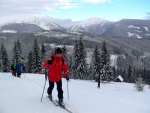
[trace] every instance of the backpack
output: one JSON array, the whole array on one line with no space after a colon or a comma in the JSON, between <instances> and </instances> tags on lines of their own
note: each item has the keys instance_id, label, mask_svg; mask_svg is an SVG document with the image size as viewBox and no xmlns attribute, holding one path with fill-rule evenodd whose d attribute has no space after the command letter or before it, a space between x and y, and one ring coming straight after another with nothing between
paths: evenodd
<instances>
[{"instance_id":1,"label":"backpack","mask_svg":"<svg viewBox=\"0 0 150 113\"><path fill-rule=\"evenodd\" d=\"M51 60L48 60L48 64L52 65L50 64L52 64L54 60L54 56L51 56ZM63 57L62 60L62 65L63 65L65 61Z\"/></svg>"}]
</instances>

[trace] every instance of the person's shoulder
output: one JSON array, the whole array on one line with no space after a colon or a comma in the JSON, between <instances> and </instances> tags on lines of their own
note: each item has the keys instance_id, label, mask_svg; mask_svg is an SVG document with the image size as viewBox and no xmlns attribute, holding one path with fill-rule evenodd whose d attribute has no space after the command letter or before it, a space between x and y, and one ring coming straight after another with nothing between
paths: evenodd
<instances>
[{"instance_id":1,"label":"person's shoulder","mask_svg":"<svg viewBox=\"0 0 150 113\"><path fill-rule=\"evenodd\" d=\"M64 59L64 56L62 54L61 58Z\"/></svg>"}]
</instances>

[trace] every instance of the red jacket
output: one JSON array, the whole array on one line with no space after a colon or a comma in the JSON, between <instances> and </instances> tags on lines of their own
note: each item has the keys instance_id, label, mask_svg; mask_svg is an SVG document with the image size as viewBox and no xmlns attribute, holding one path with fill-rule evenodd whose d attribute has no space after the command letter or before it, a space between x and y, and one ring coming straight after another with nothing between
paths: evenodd
<instances>
[{"instance_id":1,"label":"red jacket","mask_svg":"<svg viewBox=\"0 0 150 113\"><path fill-rule=\"evenodd\" d=\"M54 53L53 57L54 59L51 65L50 66L48 74L48 79L53 82L57 82L61 80L62 76L62 71L64 71L65 78L66 77L68 77L69 73L68 72L68 68L66 63L64 61L64 64L62 64L62 59L64 59L64 57L63 56L59 58L58 59ZM48 69L48 60L51 60L51 57L49 58L44 62L43 67L47 69Z\"/></svg>"}]
</instances>

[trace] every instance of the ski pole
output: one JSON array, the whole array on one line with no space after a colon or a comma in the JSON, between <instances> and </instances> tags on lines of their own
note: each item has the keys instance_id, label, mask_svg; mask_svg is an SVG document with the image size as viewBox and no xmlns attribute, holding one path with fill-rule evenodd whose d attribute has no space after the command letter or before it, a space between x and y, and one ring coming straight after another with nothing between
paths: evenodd
<instances>
[{"instance_id":1,"label":"ski pole","mask_svg":"<svg viewBox=\"0 0 150 113\"><path fill-rule=\"evenodd\" d=\"M50 66L49 64L47 73L45 73L45 82L43 91L41 99L41 103L42 101L42 99L43 97L46 84L48 74Z\"/></svg>"},{"instance_id":2,"label":"ski pole","mask_svg":"<svg viewBox=\"0 0 150 113\"><path fill-rule=\"evenodd\" d=\"M69 101L69 91L68 84L68 80L67 83L67 89L68 99Z\"/></svg>"}]
</instances>

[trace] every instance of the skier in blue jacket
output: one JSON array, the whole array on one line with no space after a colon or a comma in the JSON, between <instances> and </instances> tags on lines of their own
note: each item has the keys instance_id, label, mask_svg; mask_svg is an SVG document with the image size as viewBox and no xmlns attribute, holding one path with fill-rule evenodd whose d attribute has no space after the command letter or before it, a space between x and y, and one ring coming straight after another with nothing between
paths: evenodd
<instances>
[{"instance_id":1,"label":"skier in blue jacket","mask_svg":"<svg viewBox=\"0 0 150 113\"><path fill-rule=\"evenodd\" d=\"M18 61L15 65L14 63L14 67L16 71L17 75L17 77L20 77L23 70L24 72L25 70L25 68L23 64L19 62Z\"/></svg>"}]
</instances>

